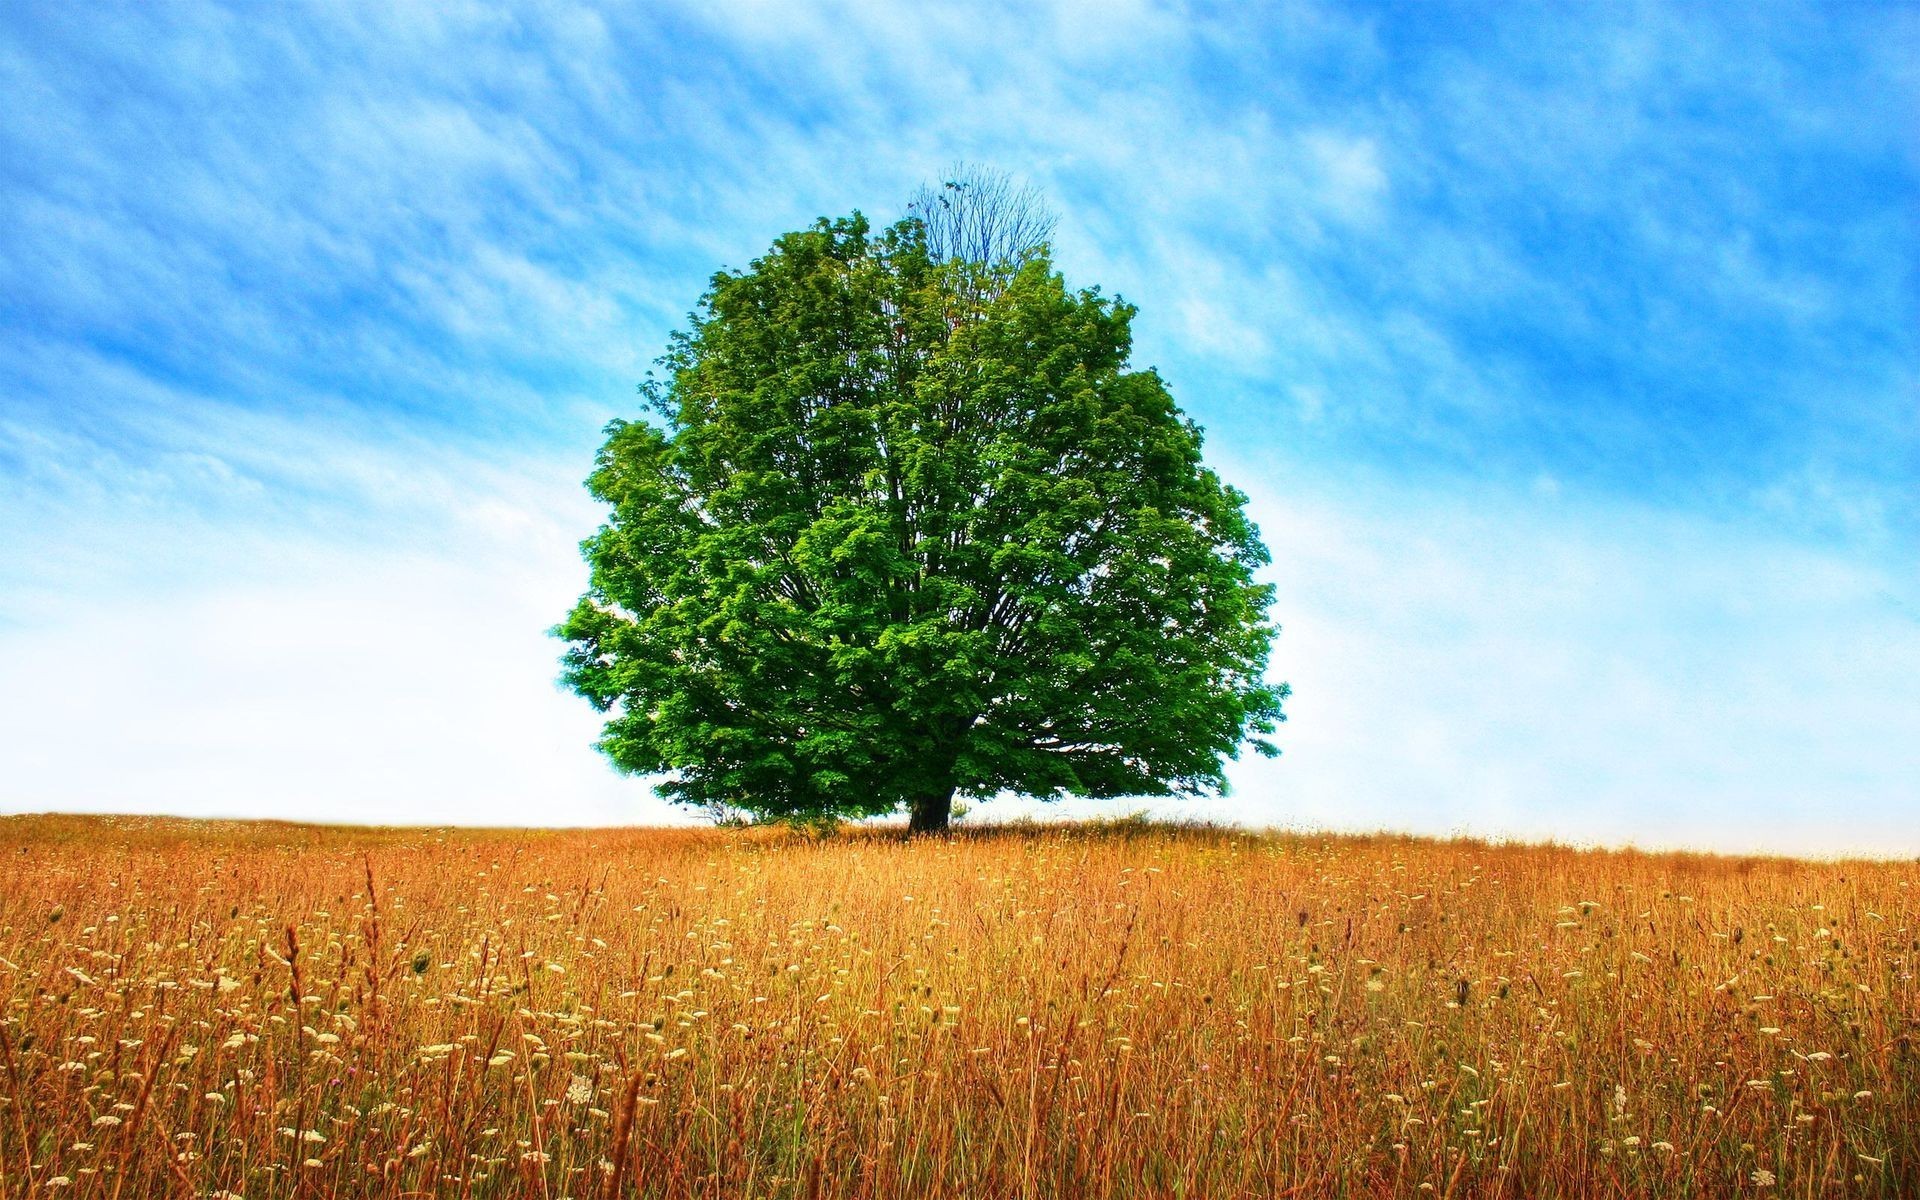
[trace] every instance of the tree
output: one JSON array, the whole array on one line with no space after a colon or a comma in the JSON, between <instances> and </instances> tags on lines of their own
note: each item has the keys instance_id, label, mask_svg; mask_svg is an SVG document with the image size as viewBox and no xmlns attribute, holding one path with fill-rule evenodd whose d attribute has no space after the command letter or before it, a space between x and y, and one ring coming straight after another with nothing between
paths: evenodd
<instances>
[{"instance_id":1,"label":"tree","mask_svg":"<svg viewBox=\"0 0 1920 1200\"><path fill-rule=\"evenodd\" d=\"M612 422L587 485L612 515L584 544L590 588L555 633L568 641L563 680L608 715L599 747L623 770L669 775L661 792L679 801L792 821L909 811L913 831L945 829L955 795L1169 795L1224 789L1223 762L1248 741L1268 755L1287 687L1266 682L1271 588L1253 581L1267 554L1237 492L1201 463L1201 430L1183 416L1155 371L1129 369L1131 306L1093 290L1070 291L1039 243L983 260L979 243L930 244L931 223L912 217L876 234L859 214L782 236L745 271L720 272L642 390L653 419Z\"/></svg>"}]
</instances>

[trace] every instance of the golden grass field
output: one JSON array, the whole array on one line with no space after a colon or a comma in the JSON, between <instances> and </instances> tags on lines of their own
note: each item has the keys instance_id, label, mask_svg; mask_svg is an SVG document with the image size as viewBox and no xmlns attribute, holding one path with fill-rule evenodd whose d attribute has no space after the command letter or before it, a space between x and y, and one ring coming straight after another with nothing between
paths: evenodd
<instances>
[{"instance_id":1,"label":"golden grass field","mask_svg":"<svg viewBox=\"0 0 1920 1200\"><path fill-rule=\"evenodd\" d=\"M78 817L0 818L0 1192L11 1197L604 1197L1920 1196L1920 871L1914 864L1737 859L1375 838L1266 837L1132 825L980 831L913 843L879 830L816 839L780 831L417 831Z\"/></svg>"}]
</instances>

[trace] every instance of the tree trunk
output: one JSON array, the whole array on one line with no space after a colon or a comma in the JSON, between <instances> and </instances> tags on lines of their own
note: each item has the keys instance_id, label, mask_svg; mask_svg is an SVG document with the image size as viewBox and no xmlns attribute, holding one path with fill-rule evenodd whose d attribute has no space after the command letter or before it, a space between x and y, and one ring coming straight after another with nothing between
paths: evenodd
<instances>
[{"instance_id":1,"label":"tree trunk","mask_svg":"<svg viewBox=\"0 0 1920 1200\"><path fill-rule=\"evenodd\" d=\"M912 835L945 833L949 825L955 788L948 787L943 790L929 792L915 797L911 800L909 830Z\"/></svg>"}]
</instances>

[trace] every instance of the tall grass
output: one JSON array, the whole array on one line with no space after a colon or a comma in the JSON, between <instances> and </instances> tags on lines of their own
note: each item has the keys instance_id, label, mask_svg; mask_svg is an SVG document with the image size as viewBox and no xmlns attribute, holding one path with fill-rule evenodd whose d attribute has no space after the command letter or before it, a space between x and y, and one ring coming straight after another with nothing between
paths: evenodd
<instances>
[{"instance_id":1,"label":"tall grass","mask_svg":"<svg viewBox=\"0 0 1920 1200\"><path fill-rule=\"evenodd\" d=\"M881 832L818 839L760 831L450 832L40 817L0 821L0 1195L21 1196L867 1197L1920 1195L1920 875L1911 864L1731 859L1381 839L1270 837L1135 826L1004 831L909 844Z\"/></svg>"}]
</instances>

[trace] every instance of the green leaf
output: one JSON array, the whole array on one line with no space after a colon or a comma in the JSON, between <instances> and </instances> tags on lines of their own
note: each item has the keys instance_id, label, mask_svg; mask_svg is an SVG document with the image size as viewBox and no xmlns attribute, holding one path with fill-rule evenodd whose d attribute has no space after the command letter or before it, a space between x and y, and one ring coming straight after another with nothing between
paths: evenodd
<instances>
[{"instance_id":1,"label":"green leaf","mask_svg":"<svg viewBox=\"0 0 1920 1200\"><path fill-rule=\"evenodd\" d=\"M1252 577L1269 559L1238 493L1202 465L1201 437L1154 372L1129 369L1131 307L1092 290L1070 291L1043 250L983 286L982 265L930 259L920 225L908 220L875 237L859 215L783 236L745 271L719 273L644 391L656 421L613 422L587 485L611 516L583 545L591 586L555 633L568 641L563 680L608 716L600 748L624 770L670 775L663 791L680 802L805 822L913 809L943 821L953 796L1184 794L1225 788L1222 766L1246 741L1267 755L1288 689L1266 681L1272 589Z\"/></svg>"}]
</instances>

